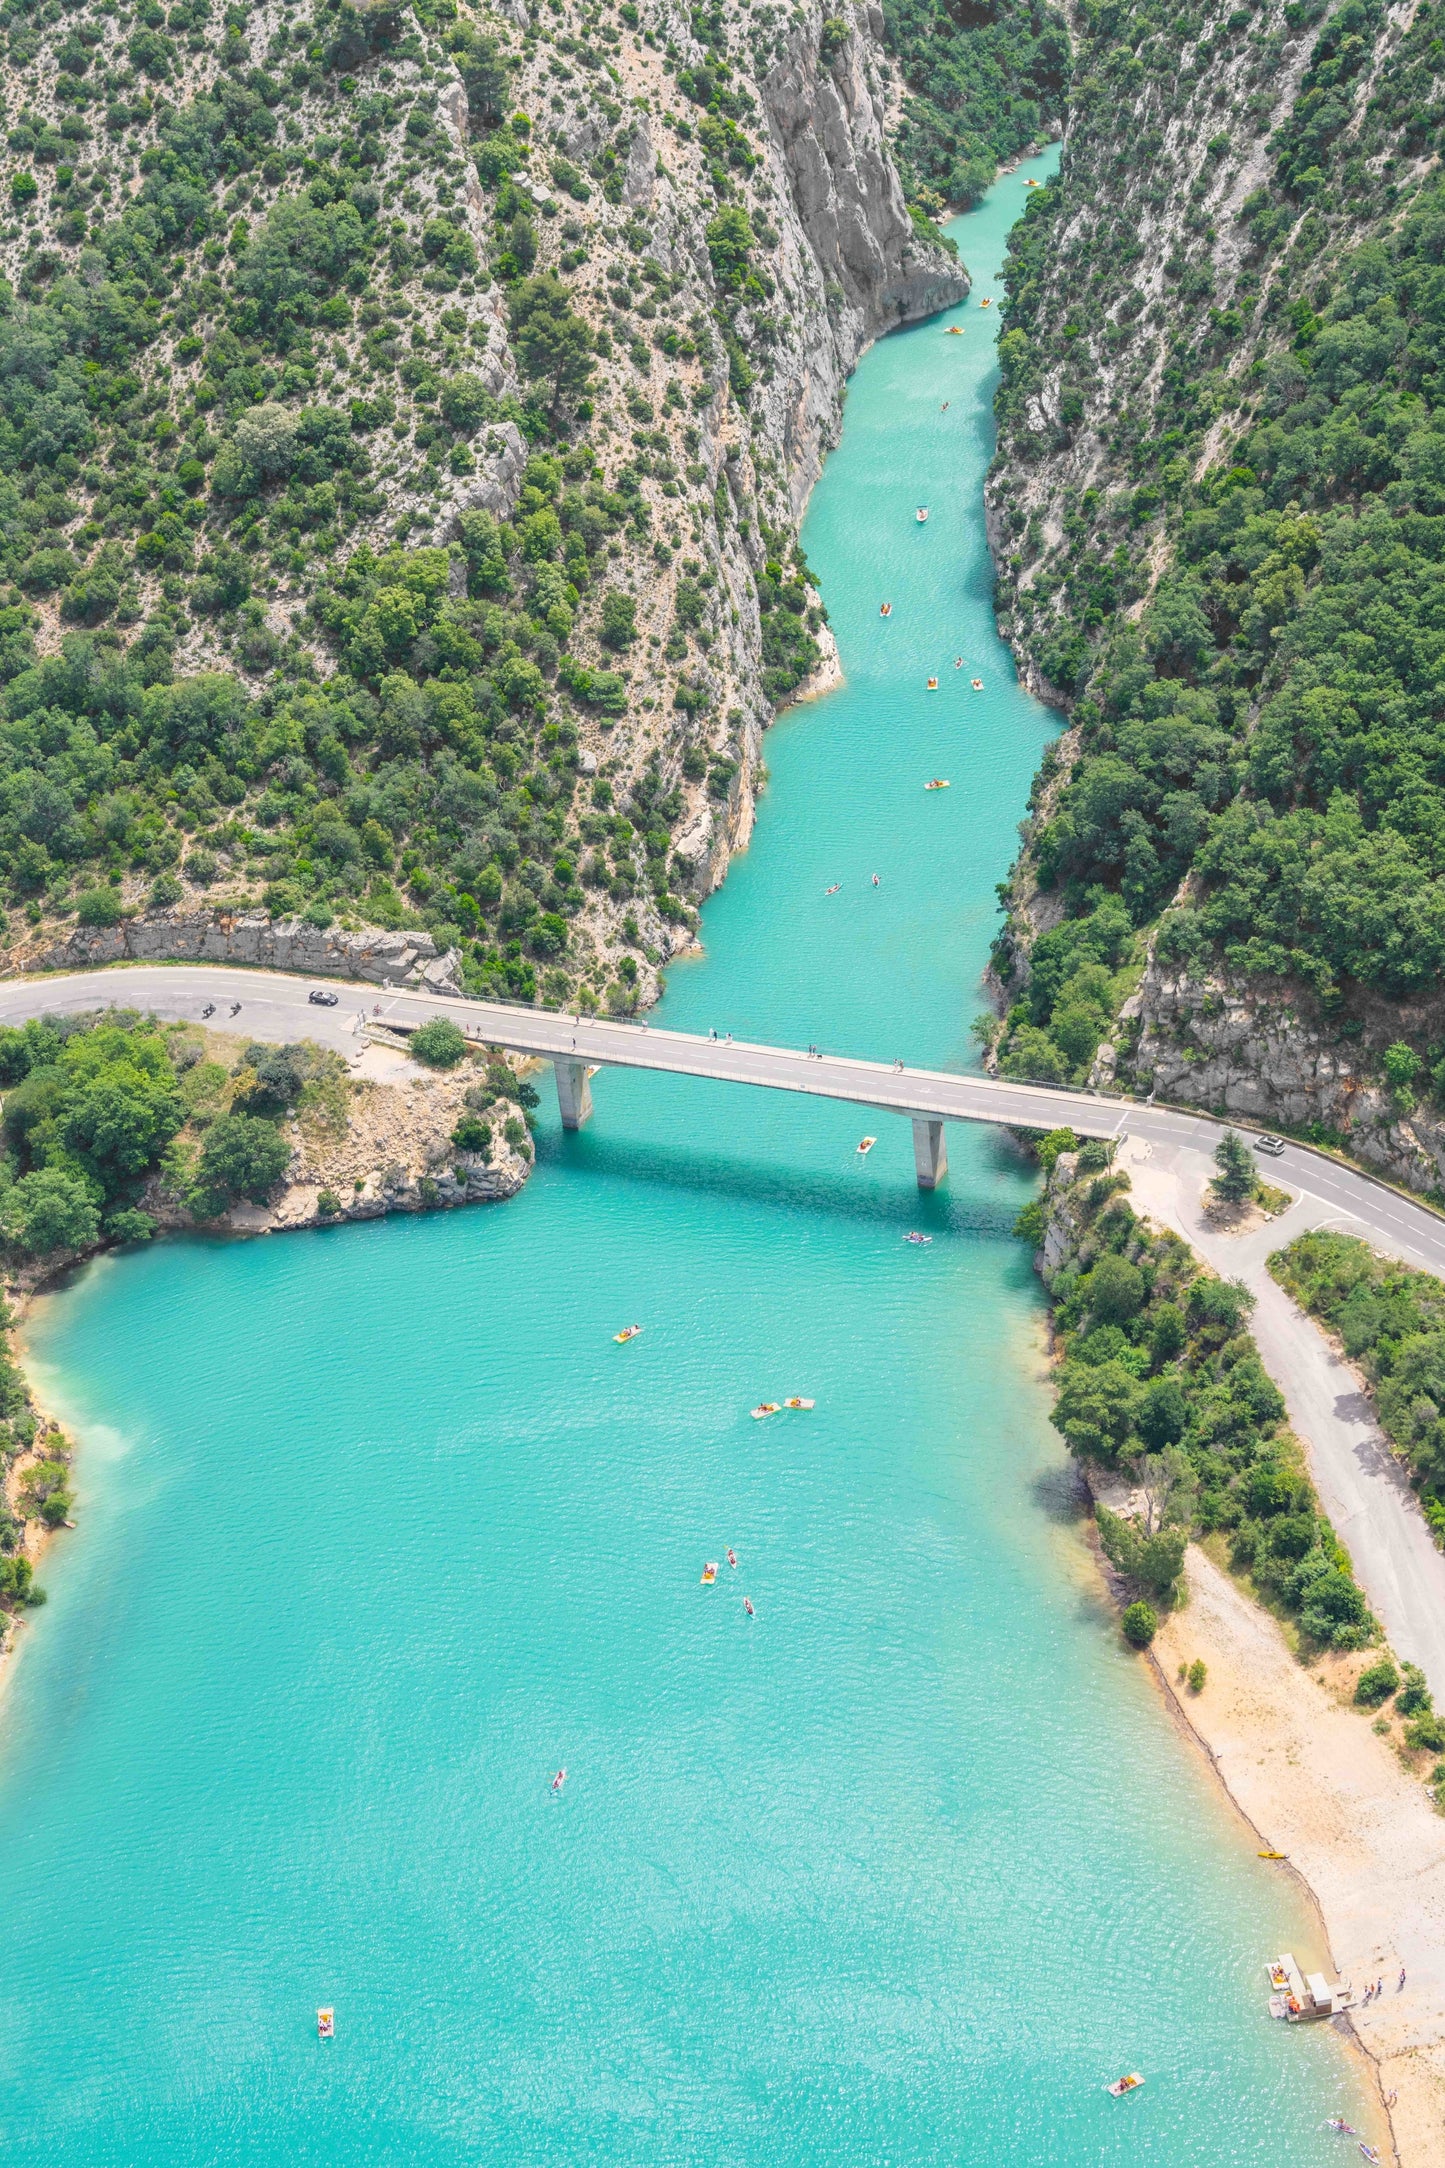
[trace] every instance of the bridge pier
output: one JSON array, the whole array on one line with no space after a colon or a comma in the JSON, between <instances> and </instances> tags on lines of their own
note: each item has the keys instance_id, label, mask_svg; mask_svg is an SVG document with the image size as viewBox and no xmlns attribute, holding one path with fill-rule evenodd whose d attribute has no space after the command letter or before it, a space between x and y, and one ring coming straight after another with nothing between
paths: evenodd
<instances>
[{"instance_id":1,"label":"bridge pier","mask_svg":"<svg viewBox=\"0 0 1445 2168\"><path fill-rule=\"evenodd\" d=\"M947 1173L947 1157L943 1120L915 1116L912 1123L918 1188L923 1191L934 1190Z\"/></svg>"},{"instance_id":2,"label":"bridge pier","mask_svg":"<svg viewBox=\"0 0 1445 2168\"><path fill-rule=\"evenodd\" d=\"M558 1058L553 1063L563 1130L577 1131L593 1112L588 1066L581 1060Z\"/></svg>"}]
</instances>

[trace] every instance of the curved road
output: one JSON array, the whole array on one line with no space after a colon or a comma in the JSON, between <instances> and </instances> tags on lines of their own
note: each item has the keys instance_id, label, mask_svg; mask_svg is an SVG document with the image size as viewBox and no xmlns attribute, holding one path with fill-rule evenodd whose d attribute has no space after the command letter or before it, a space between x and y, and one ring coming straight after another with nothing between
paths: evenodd
<instances>
[{"instance_id":1,"label":"curved road","mask_svg":"<svg viewBox=\"0 0 1445 2168\"><path fill-rule=\"evenodd\" d=\"M1263 1269L1266 1254L1306 1226L1329 1226L1360 1235L1378 1249L1445 1278L1445 1219L1379 1181L1294 1143L1267 1170L1298 1197L1284 1223L1233 1248L1205 1227L1197 1208L1223 1124L1208 1115L1053 1088L744 1042L718 1041L632 1022L587 1018L347 981L324 982L338 997L335 1007L310 1004L311 981L281 973L217 965L133 965L0 982L0 1022L108 1006L140 1007L169 1020L200 1022L207 1002L215 1004L214 1023L264 1040L308 1037L353 1055L368 1020L409 1028L448 1015L474 1040L560 1063L654 1069L830 1098L930 1121L965 1120L1123 1138L1141 1204L1168 1219L1221 1271L1242 1274L1258 1295L1258 1344L1307 1442L1320 1495L1352 1550L1357 1572L1398 1653L1419 1662L1445 1697L1445 1561L1361 1401L1357 1384Z\"/></svg>"}]
</instances>

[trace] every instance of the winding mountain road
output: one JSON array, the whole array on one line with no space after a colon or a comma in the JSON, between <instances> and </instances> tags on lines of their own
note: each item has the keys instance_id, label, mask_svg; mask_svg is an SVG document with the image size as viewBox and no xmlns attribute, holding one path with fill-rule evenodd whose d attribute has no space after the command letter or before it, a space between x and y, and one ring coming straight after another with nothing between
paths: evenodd
<instances>
[{"instance_id":1,"label":"winding mountain road","mask_svg":"<svg viewBox=\"0 0 1445 2168\"><path fill-rule=\"evenodd\" d=\"M113 1005L146 1009L167 1020L200 1022L209 1003L215 1023L267 1041L308 1037L354 1056L368 1021L410 1030L436 1016L450 1016L471 1039L563 1065L655 1070L845 1101L922 1122L972 1121L1120 1138L1141 1206L1174 1224L1217 1270L1244 1278L1258 1297L1257 1342L1309 1449L1316 1486L1353 1554L1358 1574L1398 1653L1422 1664L1437 1693L1445 1698L1445 1563L1359 1391L1358 1381L1266 1273L1266 1255L1306 1227L1328 1226L1360 1236L1381 1251L1445 1278L1445 1219L1389 1186L1304 1146L1290 1144L1268 1172L1297 1199L1285 1218L1253 1237L1222 1238L1203 1220L1199 1206L1223 1123L1210 1116L1127 1100L998 1079L652 1028L645 1023L582 1017L350 981L315 982L282 973L206 964L133 965L0 982L0 1023ZM338 997L335 1006L312 1005L309 991L320 982Z\"/></svg>"}]
</instances>

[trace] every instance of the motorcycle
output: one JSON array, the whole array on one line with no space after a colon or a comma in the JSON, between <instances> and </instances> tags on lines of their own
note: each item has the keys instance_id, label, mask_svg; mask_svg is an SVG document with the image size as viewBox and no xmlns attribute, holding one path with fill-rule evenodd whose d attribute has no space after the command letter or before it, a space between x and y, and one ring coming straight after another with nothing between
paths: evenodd
<instances>
[{"instance_id":1,"label":"motorcycle","mask_svg":"<svg viewBox=\"0 0 1445 2168\"><path fill-rule=\"evenodd\" d=\"M201 1014L203 1019L208 1018L215 1013L215 1003L208 1002L203 1008Z\"/></svg>"}]
</instances>

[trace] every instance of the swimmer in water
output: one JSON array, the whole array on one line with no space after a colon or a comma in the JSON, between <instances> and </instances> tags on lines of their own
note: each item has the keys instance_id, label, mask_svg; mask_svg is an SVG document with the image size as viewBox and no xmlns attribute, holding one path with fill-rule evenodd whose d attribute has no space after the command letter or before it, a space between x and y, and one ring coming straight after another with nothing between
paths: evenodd
<instances>
[{"instance_id":1,"label":"swimmer in water","mask_svg":"<svg viewBox=\"0 0 1445 2168\"><path fill-rule=\"evenodd\" d=\"M880 886L880 876L875 872L871 877L871 885L876 886Z\"/></svg>"}]
</instances>

